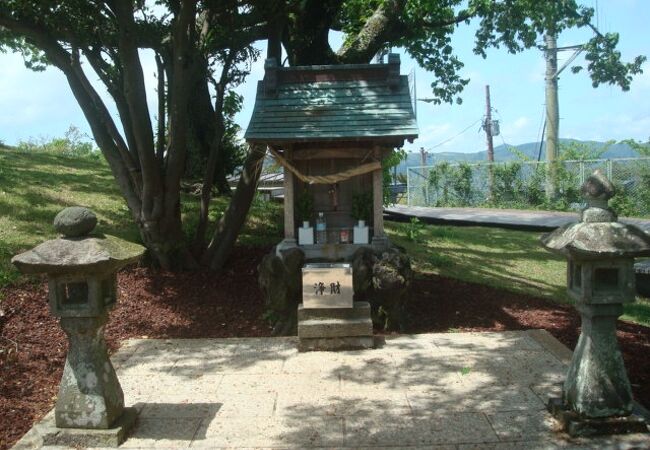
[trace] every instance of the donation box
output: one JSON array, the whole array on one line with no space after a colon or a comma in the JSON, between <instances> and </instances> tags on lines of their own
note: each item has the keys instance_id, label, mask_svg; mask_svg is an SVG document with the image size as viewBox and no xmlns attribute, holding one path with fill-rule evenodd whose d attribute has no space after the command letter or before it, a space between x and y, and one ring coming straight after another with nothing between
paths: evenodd
<instances>
[{"instance_id":1,"label":"donation box","mask_svg":"<svg viewBox=\"0 0 650 450\"><path fill-rule=\"evenodd\" d=\"M314 263L306 264L302 269L303 301L303 308L353 308L353 288L352 269L350 264L342 263Z\"/></svg>"}]
</instances>

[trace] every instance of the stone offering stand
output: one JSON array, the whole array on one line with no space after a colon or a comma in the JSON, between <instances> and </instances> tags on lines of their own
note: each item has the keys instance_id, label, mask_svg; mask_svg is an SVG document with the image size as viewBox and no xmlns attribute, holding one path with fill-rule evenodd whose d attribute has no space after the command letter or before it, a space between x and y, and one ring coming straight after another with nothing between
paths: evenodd
<instances>
[{"instance_id":1,"label":"stone offering stand","mask_svg":"<svg viewBox=\"0 0 650 450\"><path fill-rule=\"evenodd\" d=\"M304 349L366 348L372 341L371 309L379 309L374 295L370 295L370 303L349 301L351 306L343 308L320 307L311 309L304 303L296 313L303 290L318 290L320 284L340 283L334 269L313 285L302 286L301 269L308 263L349 263L361 267L355 260L368 261L367 248L374 252L376 261L390 261L382 254L394 251L384 232L383 213L383 182L382 161L407 140L412 142L418 134L407 77L400 75L399 54L389 54L387 64L279 67L275 59L266 59L264 79L259 82L254 110L244 138L252 145L265 145L284 169L284 239L260 266L260 283L266 294L269 308L280 317L275 327L276 334L291 334L297 331ZM374 270L365 268L360 274L353 273L354 286L367 286ZM323 297L337 303L338 293L328 290ZM326 223L325 232L313 231L322 217ZM375 286L396 284L376 282ZM378 273L398 272L378 269ZM368 225L372 230L368 241ZM402 277L403 284L409 283Z\"/></svg>"},{"instance_id":2,"label":"stone offering stand","mask_svg":"<svg viewBox=\"0 0 650 450\"><path fill-rule=\"evenodd\" d=\"M124 407L124 396L114 369L109 359L104 336L104 328L108 320L108 312L115 306L117 299L117 285L116 272L121 268L139 260L144 251L144 247L111 236L93 233L97 220L95 214L87 208L71 207L63 210L55 217L54 226L63 237L42 243L33 249L13 257L12 262L21 272L31 274L47 274L50 312L57 317L68 338L69 348L55 408L54 419L45 424L44 444L51 445L95 446L119 446L136 420L135 409Z\"/></svg>"},{"instance_id":3,"label":"stone offering stand","mask_svg":"<svg viewBox=\"0 0 650 450\"><path fill-rule=\"evenodd\" d=\"M623 304L633 302L635 297L634 257L650 255L650 236L638 228L618 222L616 215L608 206L608 200L614 196L614 186L599 170L584 182L582 189L588 206L582 211L581 222L569 224L541 238L544 247L567 258L567 282L569 295L574 300L582 320L581 333L564 384L561 398L552 398L547 406L567 432L573 436L599 434L646 432L647 428L643 417L633 414L634 404L630 385L616 338L616 320L623 312Z\"/></svg>"}]
</instances>

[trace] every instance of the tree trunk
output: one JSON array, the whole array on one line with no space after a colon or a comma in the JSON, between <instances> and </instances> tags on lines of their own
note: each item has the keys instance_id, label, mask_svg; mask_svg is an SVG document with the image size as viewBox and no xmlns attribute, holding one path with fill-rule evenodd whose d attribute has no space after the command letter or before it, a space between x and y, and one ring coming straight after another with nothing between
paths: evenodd
<instances>
[{"instance_id":1,"label":"tree trunk","mask_svg":"<svg viewBox=\"0 0 650 450\"><path fill-rule=\"evenodd\" d=\"M251 146L249 154L243 166L242 173L235 192L227 210L222 217L204 255L202 262L215 270L220 270L225 265L247 216L252 201L254 197L261 172L266 148L261 146Z\"/></svg>"},{"instance_id":2,"label":"tree trunk","mask_svg":"<svg viewBox=\"0 0 650 450\"><path fill-rule=\"evenodd\" d=\"M338 60L337 56L330 47L328 38L331 26L342 4L342 0L305 0L300 2L301 6L299 10L288 16L286 24L287 30L283 36L283 43L286 50L290 65L337 64Z\"/></svg>"},{"instance_id":3,"label":"tree trunk","mask_svg":"<svg viewBox=\"0 0 650 450\"><path fill-rule=\"evenodd\" d=\"M197 86L194 92L194 98L191 104L196 105L190 112L193 116L193 129L199 145L207 156L205 172L201 189L199 219L193 245L194 254L200 259L205 248L205 239L209 218L209 206L212 194L212 189L221 156L222 142L225 130L223 114L223 106L226 87L232 60L228 58L224 64L219 83L215 83L216 95L214 107L211 103L209 90L206 82L207 76L207 61L203 60L205 71L200 72L203 76L197 77Z\"/></svg>"}]
</instances>

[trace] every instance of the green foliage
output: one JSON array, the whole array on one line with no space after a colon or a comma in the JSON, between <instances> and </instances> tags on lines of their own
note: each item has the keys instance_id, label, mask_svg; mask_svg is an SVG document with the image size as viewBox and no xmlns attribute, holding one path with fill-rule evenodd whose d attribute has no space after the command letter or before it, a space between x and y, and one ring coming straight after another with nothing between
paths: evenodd
<instances>
[{"instance_id":1,"label":"green foliage","mask_svg":"<svg viewBox=\"0 0 650 450\"><path fill-rule=\"evenodd\" d=\"M616 192L612 199L610 199L609 204L610 208L614 210L619 216L633 216L638 215L638 211L634 201L632 199L625 191L625 190L619 183L614 185Z\"/></svg>"},{"instance_id":2,"label":"green foliage","mask_svg":"<svg viewBox=\"0 0 650 450\"><path fill-rule=\"evenodd\" d=\"M601 84L605 84L618 85L624 92L629 90L633 75L642 73L642 65L647 60L646 56L637 56L631 63L624 63L620 60L621 54L616 48L619 40L619 33L610 33L602 34L598 33L595 37L590 40L585 46L585 60L588 62L587 67L591 77L593 88L597 87ZM580 66L576 66L571 69L575 74L583 68Z\"/></svg>"},{"instance_id":3,"label":"green foliage","mask_svg":"<svg viewBox=\"0 0 650 450\"><path fill-rule=\"evenodd\" d=\"M579 173L574 166L572 171L568 162L579 161L586 161L602 158L603 154L610 148L614 141L609 141L599 148L585 143L573 142L563 143L560 147L559 157L549 168L550 173L546 175L553 177L555 184L557 194L556 198L546 201L543 206L548 209L551 209L564 211L572 209L572 206L582 204L583 200L581 192L581 181Z\"/></svg>"},{"instance_id":4,"label":"green foliage","mask_svg":"<svg viewBox=\"0 0 650 450\"><path fill-rule=\"evenodd\" d=\"M219 170L223 176L227 177L233 174L243 163L246 156L247 147L244 141L240 138L241 128L234 120L235 115L240 112L243 106L243 96L240 95L233 91L229 91L224 97L223 113L224 117L224 134L221 142ZM207 162L208 154L202 153L198 143L190 135L189 139L190 143L186 161L185 178L191 180L200 179L203 175ZM220 176L216 172L215 177Z\"/></svg>"},{"instance_id":5,"label":"green foliage","mask_svg":"<svg viewBox=\"0 0 650 450\"><path fill-rule=\"evenodd\" d=\"M514 147L508 149L519 156L518 160L501 163L470 165L466 163L456 164L441 161L429 171L428 181L423 193L426 204L438 207L488 207L522 209L538 209L564 211L574 211L584 204L581 189L582 181L597 167L603 168L606 164L613 168L613 182L616 189L616 194L609 205L621 216L646 216L650 214L650 163L618 163L611 161L599 160L614 142L611 141L600 147L583 143L571 142L562 145L559 156L551 166L533 161ZM546 190L549 177L553 177L557 197L547 199ZM639 154L650 153L649 144L634 143Z\"/></svg>"},{"instance_id":6,"label":"green foliage","mask_svg":"<svg viewBox=\"0 0 650 450\"><path fill-rule=\"evenodd\" d=\"M636 141L632 139L628 139L620 142L628 144L631 147L641 156L650 157L650 140L644 143L645 142Z\"/></svg>"},{"instance_id":7,"label":"green foliage","mask_svg":"<svg viewBox=\"0 0 650 450\"><path fill-rule=\"evenodd\" d=\"M392 203L390 185L392 182L391 170L407 158L407 152L402 148L392 151L386 158L382 160L382 171L383 201L384 207Z\"/></svg>"},{"instance_id":8,"label":"green foliage","mask_svg":"<svg viewBox=\"0 0 650 450\"><path fill-rule=\"evenodd\" d=\"M307 187L304 187L297 197L295 205L296 207L296 212L298 216L301 221L309 221L312 219L314 204L313 196Z\"/></svg>"},{"instance_id":9,"label":"green foliage","mask_svg":"<svg viewBox=\"0 0 650 450\"><path fill-rule=\"evenodd\" d=\"M82 133L77 127L72 124L66 132L64 138L54 138L47 140L42 138L39 140L32 139L25 141L20 141L17 146L19 150L27 152L46 152L67 157L82 158L87 158L95 160L103 159L101 152L88 141L89 138Z\"/></svg>"},{"instance_id":10,"label":"green foliage","mask_svg":"<svg viewBox=\"0 0 650 450\"><path fill-rule=\"evenodd\" d=\"M408 223L404 227L406 237L409 241L413 242L417 241L420 233L424 227L424 225L417 217L412 217Z\"/></svg>"},{"instance_id":11,"label":"green foliage","mask_svg":"<svg viewBox=\"0 0 650 450\"><path fill-rule=\"evenodd\" d=\"M604 155L616 141L610 140L600 147L581 142L572 141L564 142L560 145L560 152L558 160L561 161L582 161L598 159L602 158Z\"/></svg>"},{"instance_id":12,"label":"green foliage","mask_svg":"<svg viewBox=\"0 0 650 450\"><path fill-rule=\"evenodd\" d=\"M520 162L515 162L508 164L497 164L492 167L494 183L493 188L493 196L490 203L493 206L512 208L537 208L544 207L546 200L544 187L546 174L544 168L539 166L525 166ZM530 173L525 177L523 172L524 166Z\"/></svg>"},{"instance_id":13,"label":"green foliage","mask_svg":"<svg viewBox=\"0 0 650 450\"><path fill-rule=\"evenodd\" d=\"M270 325L274 325L275 324L281 319L281 316L275 311L271 309L268 309L264 311L262 315L262 319Z\"/></svg>"},{"instance_id":14,"label":"green foliage","mask_svg":"<svg viewBox=\"0 0 650 450\"><path fill-rule=\"evenodd\" d=\"M610 205L620 216L638 216L640 210L646 212L650 211L650 168L648 164L638 164L640 165L627 168L622 172L620 168L617 179L627 181L615 183L616 193L614 197L610 200ZM642 157L650 157L650 141L646 142L635 141L630 139L622 141L631 147Z\"/></svg>"},{"instance_id":15,"label":"green foliage","mask_svg":"<svg viewBox=\"0 0 650 450\"><path fill-rule=\"evenodd\" d=\"M283 208L281 203L266 200L262 195L256 195L252 203L250 210L243 228L238 237L237 243L242 245L253 246L267 246L274 245L282 239L283 233ZM226 197L219 197L220 201L213 207L216 211L215 215L220 215L227 208L229 199ZM197 208L198 204L193 204L193 208Z\"/></svg>"},{"instance_id":16,"label":"green foliage","mask_svg":"<svg viewBox=\"0 0 650 450\"><path fill-rule=\"evenodd\" d=\"M352 202L351 217L356 220L364 220L367 224L372 216L373 210L373 195L371 191L363 191L365 192L357 193L353 194L352 198Z\"/></svg>"},{"instance_id":17,"label":"green foliage","mask_svg":"<svg viewBox=\"0 0 650 450\"><path fill-rule=\"evenodd\" d=\"M437 103L460 101L459 95L468 81L458 74L464 65L454 53L451 37L457 27L473 19L478 26L475 36L474 53L486 57L490 48L504 48L511 53L517 53L529 48L536 48L546 33L560 34L567 28L590 28L595 9L578 4L575 0L559 1L536 1L450 0L443 2L428 0L412 0L405 2L403 7L398 7L399 2L387 0L346 0L335 22L346 34L345 46L353 46L370 18L382 13L390 24L403 31L391 36L386 43L388 47L402 47L425 69L436 74L436 80L431 87ZM623 90L628 90L632 76L641 73L645 56L638 56L630 62L623 62L618 48L618 33L602 33L596 32L585 47L586 66L595 87L604 83L617 85ZM400 11L399 17L394 20L392 11Z\"/></svg>"},{"instance_id":18,"label":"green foliage","mask_svg":"<svg viewBox=\"0 0 650 450\"><path fill-rule=\"evenodd\" d=\"M459 206L471 203L473 195L472 188L472 181L473 171L471 166L467 163L462 163L453 166L447 162L441 162L436 165L430 170L428 180L429 187L435 192L436 198L435 206Z\"/></svg>"}]
</instances>

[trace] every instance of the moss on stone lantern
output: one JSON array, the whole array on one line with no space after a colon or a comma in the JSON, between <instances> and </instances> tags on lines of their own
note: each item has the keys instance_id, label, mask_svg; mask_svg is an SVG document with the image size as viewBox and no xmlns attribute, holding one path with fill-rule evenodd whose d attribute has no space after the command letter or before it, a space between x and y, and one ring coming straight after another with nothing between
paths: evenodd
<instances>
[{"instance_id":1,"label":"moss on stone lantern","mask_svg":"<svg viewBox=\"0 0 650 450\"><path fill-rule=\"evenodd\" d=\"M104 338L104 327L108 319L108 312L115 305L117 298L116 272L123 267L139 260L145 249L141 246L110 236L92 233L97 221L95 215L86 208L73 207L64 209L55 218L55 227L63 237L44 242L33 249L13 257L12 262L21 272L31 274L47 274L48 278L50 312L57 317L69 340L69 348L55 408L55 423L44 437L45 444L107 446L117 446L123 439L127 428L135 421L134 411L125 409L123 393L114 369L109 359ZM87 432L71 431L75 429L83 429Z\"/></svg>"},{"instance_id":2,"label":"moss on stone lantern","mask_svg":"<svg viewBox=\"0 0 650 450\"><path fill-rule=\"evenodd\" d=\"M612 184L600 171L596 171L583 183L582 190L587 206L582 212L580 222L566 225L541 238L542 245L549 251L561 254L567 258L567 282L568 292L581 316L582 324L581 332L563 388L562 398L549 400L549 409L571 435L605 434L647 431L645 422L633 413L634 404L630 385L616 338L616 320L623 312L623 304L633 302L635 297L634 257L650 255L650 236L638 228L618 222L616 214L609 208L608 202L615 192Z\"/></svg>"}]
</instances>

